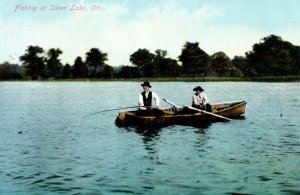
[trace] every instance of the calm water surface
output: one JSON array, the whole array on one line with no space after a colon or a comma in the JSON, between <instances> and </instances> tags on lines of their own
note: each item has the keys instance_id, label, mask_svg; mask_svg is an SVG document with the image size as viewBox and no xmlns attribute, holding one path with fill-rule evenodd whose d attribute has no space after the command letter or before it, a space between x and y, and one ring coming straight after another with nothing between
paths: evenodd
<instances>
[{"instance_id":1,"label":"calm water surface","mask_svg":"<svg viewBox=\"0 0 300 195\"><path fill-rule=\"evenodd\" d=\"M117 111L82 118L84 115L106 109L137 105L137 96L141 89L139 82L0 82L0 194L140 194L300 194L300 83L211 82L199 83L186 82L152 82L153 91L179 105L190 104L193 87L200 84L206 91L211 103L247 99L248 103L245 119L222 123L214 123L207 127L170 126L152 134L139 133L135 128L118 128L114 124ZM162 102L162 107L169 106Z\"/></svg>"}]
</instances>

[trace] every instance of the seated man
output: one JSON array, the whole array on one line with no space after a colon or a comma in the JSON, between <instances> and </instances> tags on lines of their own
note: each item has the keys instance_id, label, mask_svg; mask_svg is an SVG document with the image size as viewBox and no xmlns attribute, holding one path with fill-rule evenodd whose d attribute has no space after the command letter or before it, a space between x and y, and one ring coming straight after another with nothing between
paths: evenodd
<instances>
[{"instance_id":1,"label":"seated man","mask_svg":"<svg viewBox=\"0 0 300 195\"><path fill-rule=\"evenodd\" d=\"M199 86L196 87L192 90L196 92L195 93L192 99L192 107L202 110L206 110L206 111L210 112L212 111L211 109L211 105L208 103L208 99L205 93L204 94L204 90Z\"/></svg>"},{"instance_id":2,"label":"seated man","mask_svg":"<svg viewBox=\"0 0 300 195\"><path fill-rule=\"evenodd\" d=\"M151 86L149 82L145 81L141 86L143 87L143 92L139 94L139 106L141 106L137 112L136 111L136 115L143 116L149 116L153 115L159 117L163 115L164 113L163 111L158 109L159 107L159 99L158 95L154 92L150 91ZM153 108L152 105L152 100L155 100L156 108Z\"/></svg>"}]
</instances>

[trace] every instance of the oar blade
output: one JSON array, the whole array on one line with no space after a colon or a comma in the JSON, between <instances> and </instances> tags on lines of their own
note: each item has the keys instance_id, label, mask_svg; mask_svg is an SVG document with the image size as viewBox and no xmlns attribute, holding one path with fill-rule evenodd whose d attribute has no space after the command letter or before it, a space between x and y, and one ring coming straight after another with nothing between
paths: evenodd
<instances>
[{"instance_id":1,"label":"oar blade","mask_svg":"<svg viewBox=\"0 0 300 195\"><path fill-rule=\"evenodd\" d=\"M189 106L187 107L192 110L193 110L207 114L220 118L230 121L232 121L232 119L226 117L216 114L206 111L199 109Z\"/></svg>"}]
</instances>

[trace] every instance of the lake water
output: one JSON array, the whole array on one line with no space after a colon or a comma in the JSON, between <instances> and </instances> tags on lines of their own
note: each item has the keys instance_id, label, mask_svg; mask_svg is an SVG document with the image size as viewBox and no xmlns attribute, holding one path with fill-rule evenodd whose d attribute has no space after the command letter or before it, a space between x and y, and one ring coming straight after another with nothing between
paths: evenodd
<instances>
[{"instance_id":1,"label":"lake water","mask_svg":"<svg viewBox=\"0 0 300 195\"><path fill-rule=\"evenodd\" d=\"M84 115L106 109L137 105L137 96L141 89L140 82L0 82L0 194L123 194L290 194L300 194L300 83L215 82L198 83L194 82L152 82L152 89L161 96L179 105L186 105L191 102L192 90L196 85L201 85L205 90L211 103L240 100L249 100L244 120L214 123L207 127L168 126L153 134L138 133L135 128L120 128L113 125L118 111L114 111L82 118ZM167 103L161 102L161 107L168 107Z\"/></svg>"}]
</instances>

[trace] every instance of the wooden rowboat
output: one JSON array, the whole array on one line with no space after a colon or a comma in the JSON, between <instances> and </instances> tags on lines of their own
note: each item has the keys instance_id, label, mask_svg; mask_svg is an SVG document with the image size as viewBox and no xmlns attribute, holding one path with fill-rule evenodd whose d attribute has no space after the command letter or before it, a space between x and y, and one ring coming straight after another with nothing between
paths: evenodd
<instances>
[{"instance_id":1,"label":"wooden rowboat","mask_svg":"<svg viewBox=\"0 0 300 195\"><path fill-rule=\"evenodd\" d=\"M217 121L223 121L218 117L185 108L168 108L166 109L161 109L164 111L164 115L160 117L152 116L139 116L135 114L135 111L120 112L116 120L116 124L119 126L131 126L131 125L143 127L160 126L165 126L178 124L179 125L199 125L206 124ZM232 118L230 119L237 118L244 114L246 110L246 101L239 101L235 102L230 102L224 103L212 104L212 113L225 117Z\"/></svg>"}]
</instances>

